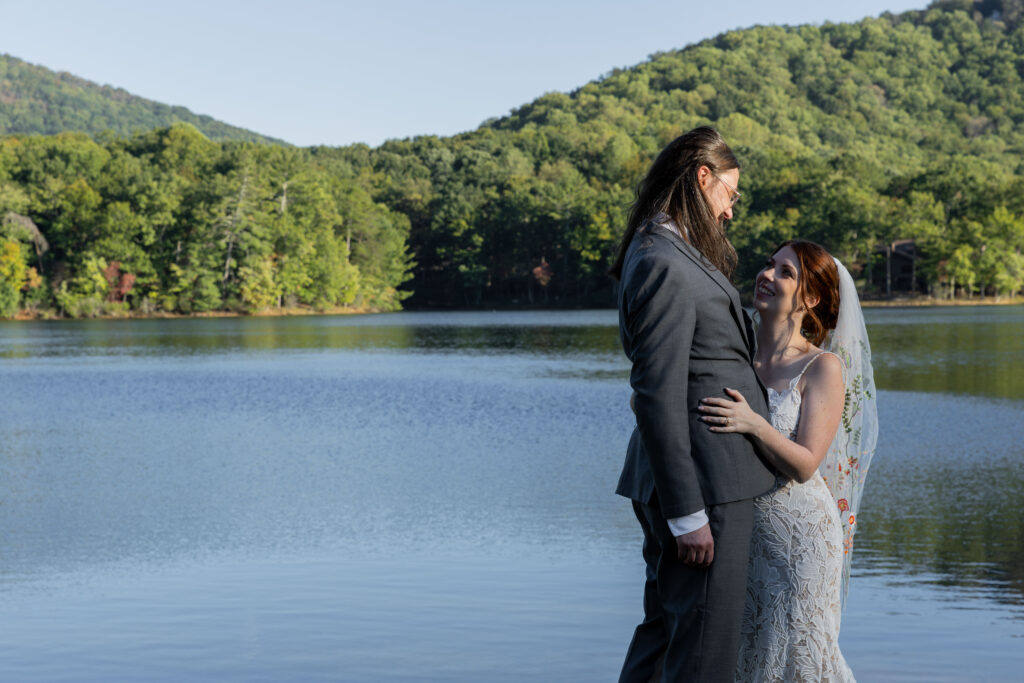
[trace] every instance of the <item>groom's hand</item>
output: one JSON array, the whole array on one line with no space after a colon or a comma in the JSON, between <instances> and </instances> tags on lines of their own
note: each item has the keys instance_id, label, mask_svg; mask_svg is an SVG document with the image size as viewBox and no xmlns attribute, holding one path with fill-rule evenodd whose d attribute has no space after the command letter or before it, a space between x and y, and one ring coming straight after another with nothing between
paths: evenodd
<instances>
[{"instance_id":1,"label":"groom's hand","mask_svg":"<svg viewBox=\"0 0 1024 683\"><path fill-rule=\"evenodd\" d=\"M691 566L705 568L711 564L714 554L714 543L709 524L705 525L692 532L676 537L679 559L685 564Z\"/></svg>"}]
</instances>

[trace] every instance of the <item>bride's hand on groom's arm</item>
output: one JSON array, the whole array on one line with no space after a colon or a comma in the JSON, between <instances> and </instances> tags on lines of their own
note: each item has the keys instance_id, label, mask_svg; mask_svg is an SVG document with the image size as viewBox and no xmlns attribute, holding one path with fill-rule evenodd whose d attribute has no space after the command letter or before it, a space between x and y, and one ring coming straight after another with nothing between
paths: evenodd
<instances>
[{"instance_id":1,"label":"bride's hand on groom's arm","mask_svg":"<svg viewBox=\"0 0 1024 683\"><path fill-rule=\"evenodd\" d=\"M810 368L800 412L800 429L793 441L774 429L768 421L753 411L739 392L729 389L725 390L733 400L718 398L704 398L698 408L701 418L713 432L731 432L749 434L758 449L775 469L789 478L802 483L811 478L817 470L838 428L843 407L844 389L841 379L840 362L837 358L833 361L823 361ZM825 358L836 358L830 355Z\"/></svg>"},{"instance_id":2,"label":"bride's hand on groom's arm","mask_svg":"<svg viewBox=\"0 0 1024 683\"><path fill-rule=\"evenodd\" d=\"M753 410L740 392L732 389L725 388L729 399L724 398L710 397L702 399L698 407L702 415L699 419L708 424L710 431L727 433L732 432L750 434L757 436L766 425L771 427L764 418Z\"/></svg>"}]
</instances>

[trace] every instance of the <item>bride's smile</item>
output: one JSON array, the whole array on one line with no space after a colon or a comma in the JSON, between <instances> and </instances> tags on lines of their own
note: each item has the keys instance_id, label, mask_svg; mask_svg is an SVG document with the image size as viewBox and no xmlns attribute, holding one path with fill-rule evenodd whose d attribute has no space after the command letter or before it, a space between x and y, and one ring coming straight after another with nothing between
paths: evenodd
<instances>
[{"instance_id":1,"label":"bride's smile","mask_svg":"<svg viewBox=\"0 0 1024 683\"><path fill-rule=\"evenodd\" d=\"M769 259L756 278L754 305L763 318L767 315L787 316L802 309L799 303L801 270L799 259L793 249L787 246L780 250ZM813 303L808 302L812 307Z\"/></svg>"}]
</instances>

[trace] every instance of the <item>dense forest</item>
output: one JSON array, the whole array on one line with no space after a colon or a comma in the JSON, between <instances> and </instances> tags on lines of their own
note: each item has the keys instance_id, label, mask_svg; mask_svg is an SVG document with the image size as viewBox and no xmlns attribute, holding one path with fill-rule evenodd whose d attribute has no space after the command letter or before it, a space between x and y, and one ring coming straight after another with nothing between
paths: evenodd
<instances>
[{"instance_id":1,"label":"dense forest","mask_svg":"<svg viewBox=\"0 0 1024 683\"><path fill-rule=\"evenodd\" d=\"M190 127L179 125L133 136L12 136L0 142L0 243L0 315L24 306L84 316L113 307L181 312L221 309L252 311L283 305L393 307L443 307L612 305L614 284L606 274L637 182L660 147L685 130L708 122L723 132L741 158L743 198L728 231L742 258L736 281L744 290L772 245L796 235L820 241L846 262L869 295L884 293L887 253L900 240L915 240L914 290L939 296L1007 295L1024 287L1024 0L953 0L933 3L928 9L840 24L756 27L727 33L607 75L570 93L551 93L465 134L446 138L426 136L369 146L301 149L209 140Z\"/></svg>"},{"instance_id":2,"label":"dense forest","mask_svg":"<svg viewBox=\"0 0 1024 683\"><path fill-rule=\"evenodd\" d=\"M231 140L276 143L281 141L221 122L209 116L195 114L184 107L172 106L138 97L118 88L100 85L64 72L58 72L0 53L0 135L17 134L55 134L68 131L125 136L181 122L192 124L212 140L219 141Z\"/></svg>"},{"instance_id":3,"label":"dense forest","mask_svg":"<svg viewBox=\"0 0 1024 683\"><path fill-rule=\"evenodd\" d=\"M292 147L212 142L187 123L125 138L98 142L81 133L5 138L0 145L0 316L10 316L20 308L81 318L129 311L191 313L221 310L252 312L281 307L396 309L404 295L397 287L409 277L408 218L375 201L360 184L329 174L312 162L309 153Z\"/></svg>"}]
</instances>

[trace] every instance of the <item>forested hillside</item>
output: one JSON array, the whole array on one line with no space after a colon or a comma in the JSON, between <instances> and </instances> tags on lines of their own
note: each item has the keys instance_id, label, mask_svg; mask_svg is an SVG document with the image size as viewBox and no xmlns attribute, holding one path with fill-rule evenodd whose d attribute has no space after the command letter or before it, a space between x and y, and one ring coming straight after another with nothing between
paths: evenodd
<instances>
[{"instance_id":1,"label":"forested hillside","mask_svg":"<svg viewBox=\"0 0 1024 683\"><path fill-rule=\"evenodd\" d=\"M846 262L868 292L879 292L887 244L915 239L921 258L914 266L919 288L940 296L1017 293L1024 284L1024 0L954 0L914 12L823 26L757 27L728 33L610 74L569 94L550 93L472 132L448 138L426 136L369 147L294 149L208 141L190 128L177 127L100 143L81 136L13 137L0 143L0 212L7 213L5 250L0 260L0 313L25 304L80 314L114 304L184 312L226 307L246 311L292 302L323 306L358 300L385 308L396 306L406 290L410 306L613 305L613 283L605 273L620 236L636 183L659 148L681 132L708 122L722 130L741 158L743 198L729 232L742 257L736 283L744 290L772 245L796 235L820 241Z\"/></svg>"},{"instance_id":2,"label":"forested hillside","mask_svg":"<svg viewBox=\"0 0 1024 683\"><path fill-rule=\"evenodd\" d=\"M47 68L29 63L8 55L0 54L0 134L55 134L63 132L84 132L92 135L111 133L117 136L125 136L180 122L191 123L213 141L232 140L277 143L281 141L221 122L208 116L195 114L184 107L168 105L138 97L118 88L100 85L64 72L55 72Z\"/></svg>"},{"instance_id":3,"label":"forested hillside","mask_svg":"<svg viewBox=\"0 0 1024 683\"><path fill-rule=\"evenodd\" d=\"M397 308L403 295L396 288L408 278L407 218L374 201L359 184L326 173L311 162L309 152L291 147L212 142L187 123L99 144L83 134L11 137L0 142L0 317L24 307L78 317L128 311L190 313L217 310L252 312L285 306L303 305L323 309L347 305L384 311Z\"/></svg>"},{"instance_id":4,"label":"forested hillside","mask_svg":"<svg viewBox=\"0 0 1024 683\"><path fill-rule=\"evenodd\" d=\"M376 197L409 216L416 262L413 305L489 305L499 303L609 303L612 284L604 274L620 234L635 184L658 149L679 133L705 122L720 128L741 157L743 198L729 231L742 256L737 282L746 287L770 247L795 235L821 241L877 287L885 256L871 257L876 247L903 238L916 238L922 257L916 268L923 285L939 295L955 290L961 295L1017 291L1024 283L1024 165L1024 28L1020 0L1012 2L945 2L922 11L822 26L760 27L730 32L678 51L658 54L639 66L614 72L569 94L551 93L471 133L448 139L424 138L386 143L378 149L350 148L321 152L377 176Z\"/></svg>"}]
</instances>

